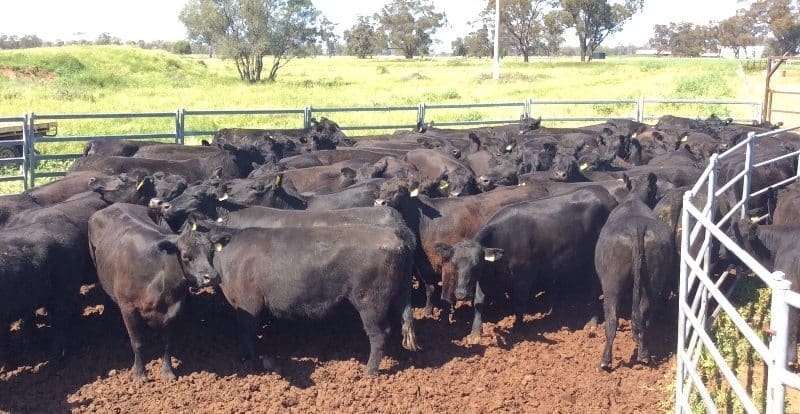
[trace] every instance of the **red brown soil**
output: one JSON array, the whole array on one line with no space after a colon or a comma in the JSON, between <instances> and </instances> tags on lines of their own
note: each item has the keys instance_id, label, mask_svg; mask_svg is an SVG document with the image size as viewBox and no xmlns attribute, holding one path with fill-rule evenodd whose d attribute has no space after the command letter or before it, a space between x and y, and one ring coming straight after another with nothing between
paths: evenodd
<instances>
[{"instance_id":1,"label":"red brown soil","mask_svg":"<svg viewBox=\"0 0 800 414\"><path fill-rule=\"evenodd\" d=\"M9 79L43 80L48 81L53 80L56 76L56 74L48 69L37 67L16 68L10 67L0 67L0 75Z\"/></svg>"},{"instance_id":2,"label":"red brown soil","mask_svg":"<svg viewBox=\"0 0 800 414\"><path fill-rule=\"evenodd\" d=\"M623 320L614 347L614 371L608 374L598 368L604 340L602 327L583 328L591 313L589 304L545 294L533 300L521 331L511 332L510 308L501 304L489 308L481 344L469 345L462 340L468 331L472 315L470 307L459 308L451 325L416 316L417 336L425 349L409 358L398 352L399 337L392 336L378 378L363 375L369 346L355 313L346 308L324 321L269 321L259 344L261 352L277 356L280 373L252 374L239 359L233 313L219 297L209 294L194 295L176 329L173 361L178 379L172 383L160 379L161 340L153 334L144 345L148 382L136 382L129 376L133 358L117 307L113 305L102 306L103 294L94 288L84 296L85 314L74 328L73 352L61 370L52 370L44 362L50 335L48 327L13 331L11 345L25 348L17 363L0 369L0 412L114 412L137 413L164 412L357 412L372 413L505 412L546 413L659 413L669 410L674 372L674 306L663 310L665 316L654 321L656 342L651 348L656 360L653 367L630 365L634 347L627 319Z\"/></svg>"}]
</instances>

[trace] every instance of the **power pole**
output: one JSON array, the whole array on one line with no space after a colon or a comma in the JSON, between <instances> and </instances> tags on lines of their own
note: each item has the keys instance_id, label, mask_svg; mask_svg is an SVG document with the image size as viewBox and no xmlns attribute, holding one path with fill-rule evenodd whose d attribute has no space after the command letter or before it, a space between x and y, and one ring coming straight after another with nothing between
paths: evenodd
<instances>
[{"instance_id":1,"label":"power pole","mask_svg":"<svg viewBox=\"0 0 800 414\"><path fill-rule=\"evenodd\" d=\"M500 74L500 66L499 49L500 41L499 43L500 20L500 0L496 0L495 21L494 44L494 57L493 68L493 80L499 80Z\"/></svg>"}]
</instances>

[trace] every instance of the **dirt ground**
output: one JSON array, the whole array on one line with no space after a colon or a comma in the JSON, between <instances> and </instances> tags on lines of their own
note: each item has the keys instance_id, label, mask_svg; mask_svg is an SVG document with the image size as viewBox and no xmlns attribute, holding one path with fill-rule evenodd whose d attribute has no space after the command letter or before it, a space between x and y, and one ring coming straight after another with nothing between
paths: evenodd
<instances>
[{"instance_id":1,"label":"dirt ground","mask_svg":"<svg viewBox=\"0 0 800 414\"><path fill-rule=\"evenodd\" d=\"M614 372L607 373L598 369L604 338L602 327L584 328L593 308L582 300L565 299L556 293L539 295L532 303L521 331L512 333L510 310L505 304L492 305L486 315L482 343L470 346L463 341L473 314L467 305L459 308L451 325L415 315L418 340L425 349L415 354L400 354L399 337L392 337L378 378L363 375L369 347L356 313L346 308L323 321L267 321L260 344L261 352L277 356L280 373L252 374L239 358L233 313L220 297L205 292L194 296L176 326L173 362L179 379L170 383L160 379L161 344L157 336L148 337L144 345L148 382L134 381L129 373L133 358L118 309L112 305L102 306L103 293L91 288L84 297L85 313L74 330L73 352L61 370L52 370L44 362L50 336L47 327L14 331L10 341L14 348L26 347L15 363L0 368L0 412L113 412L136 413L163 412L282 412L425 413L448 412L602 413L660 413L671 409L671 387L674 377L674 307L665 308L663 316L654 322L653 368L629 364L634 350L628 319L623 320L614 347Z\"/></svg>"}]
</instances>

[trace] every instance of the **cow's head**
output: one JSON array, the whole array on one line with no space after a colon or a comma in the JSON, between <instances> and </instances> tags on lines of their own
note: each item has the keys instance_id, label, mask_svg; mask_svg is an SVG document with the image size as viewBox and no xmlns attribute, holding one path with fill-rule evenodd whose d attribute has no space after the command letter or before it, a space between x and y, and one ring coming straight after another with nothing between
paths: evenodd
<instances>
[{"instance_id":1,"label":"cow's head","mask_svg":"<svg viewBox=\"0 0 800 414\"><path fill-rule=\"evenodd\" d=\"M450 143L448 140L442 138L434 137L421 137L417 138L417 142L424 148L429 149L433 149L441 152L455 159L460 159L462 155L461 151Z\"/></svg>"},{"instance_id":2,"label":"cow's head","mask_svg":"<svg viewBox=\"0 0 800 414\"><path fill-rule=\"evenodd\" d=\"M652 209L657 204L659 197L657 182L658 180L657 176L652 172L648 174L640 176L634 179L630 178L627 174L623 174L623 180L630 193L629 197L633 197L640 200Z\"/></svg>"},{"instance_id":3,"label":"cow's head","mask_svg":"<svg viewBox=\"0 0 800 414\"><path fill-rule=\"evenodd\" d=\"M490 271L489 267L501 258L504 250L495 248L487 248L473 240L466 239L452 246L445 243L436 243L434 247L443 260L442 275L442 299L454 304L456 300L466 300L474 298L476 285L480 278Z\"/></svg>"},{"instance_id":4,"label":"cow's head","mask_svg":"<svg viewBox=\"0 0 800 414\"><path fill-rule=\"evenodd\" d=\"M304 210L308 208L307 202L296 190L289 180L283 180L283 173L278 173L265 176L253 182L247 192L247 194L242 196L233 194L231 195L237 202L240 201L247 205L259 205L282 209Z\"/></svg>"},{"instance_id":5,"label":"cow's head","mask_svg":"<svg viewBox=\"0 0 800 414\"><path fill-rule=\"evenodd\" d=\"M421 185L423 192L432 197L457 197L478 194L480 191L475 177L473 173L465 168L450 172L446 169L437 177L431 181L425 180Z\"/></svg>"},{"instance_id":6,"label":"cow's head","mask_svg":"<svg viewBox=\"0 0 800 414\"><path fill-rule=\"evenodd\" d=\"M89 178L88 187L89 189L100 194L103 200L110 203L122 202L136 204L146 204L152 197L156 196L156 190L153 178L142 175L129 175L124 173L113 176L102 176Z\"/></svg>"},{"instance_id":7,"label":"cow's head","mask_svg":"<svg viewBox=\"0 0 800 414\"><path fill-rule=\"evenodd\" d=\"M582 175L580 166L579 166L575 157L571 155L561 154L557 154L553 161L551 177L552 180L562 182L572 182L577 180Z\"/></svg>"},{"instance_id":8,"label":"cow's head","mask_svg":"<svg viewBox=\"0 0 800 414\"><path fill-rule=\"evenodd\" d=\"M231 234L219 228L193 220L187 220L180 233L174 242L165 242L163 248L170 248L174 247L179 255L179 258L184 275L192 284L201 287L220 283L221 278L213 265L214 255L221 251L227 245L231 238ZM158 249L162 249L161 243Z\"/></svg>"},{"instance_id":9,"label":"cow's head","mask_svg":"<svg viewBox=\"0 0 800 414\"><path fill-rule=\"evenodd\" d=\"M394 177L385 181L380 185L378 198L373 202L377 206L389 206L401 211L405 209L411 201L412 198L416 198L420 194L419 182L414 179L403 177Z\"/></svg>"}]
</instances>

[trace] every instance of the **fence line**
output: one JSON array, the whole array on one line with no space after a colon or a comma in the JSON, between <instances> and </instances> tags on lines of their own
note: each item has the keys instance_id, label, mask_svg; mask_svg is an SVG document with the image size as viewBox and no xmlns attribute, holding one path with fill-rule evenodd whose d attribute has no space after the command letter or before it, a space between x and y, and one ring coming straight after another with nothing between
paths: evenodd
<instances>
[{"instance_id":1,"label":"fence line","mask_svg":"<svg viewBox=\"0 0 800 414\"><path fill-rule=\"evenodd\" d=\"M629 114L615 117L634 120L641 122L659 118L653 115L645 117L645 103L662 103L729 105L751 105L755 113L760 113L760 103L751 101L663 99L648 99L641 97L633 99L605 100L529 100L513 102L456 104L426 104L379 107L315 107L272 109L195 110L182 108L172 112L114 113L42 114L30 113L20 117L0 118L0 122L22 122L24 139L18 141L23 145L23 157L0 160L0 165L20 164L21 175L0 176L0 181L22 181L24 189L35 187L37 178L63 176L65 171L42 171L39 167L40 161L66 161L80 157L79 153L39 155L36 145L65 142L84 142L101 138L141 140L146 139L168 139L178 144L185 144L185 137L212 136L216 130L197 130L189 128L191 121L206 116L256 115L275 116L298 116L298 127L309 128L313 117L333 113L394 112L414 112L408 123L401 123L365 125L339 125L344 131L385 130L409 129L426 122L432 112L448 109L499 108L516 112L513 118L435 122L437 126L481 126L513 123L532 116L535 108L540 115L548 105L589 105L628 105L632 108ZM78 119L115 120L131 118L172 119L175 126L147 133L57 136L53 137L35 137L35 121L74 120ZM570 116L552 117L542 116L543 122L602 122L613 116L600 117L586 116ZM8 143L17 141L4 141Z\"/></svg>"},{"instance_id":2,"label":"fence line","mask_svg":"<svg viewBox=\"0 0 800 414\"><path fill-rule=\"evenodd\" d=\"M787 348L789 337L789 314L791 307L800 308L800 294L790 290L790 283L781 270L769 271L727 235L728 221L738 214L740 219L748 218L751 198L769 189L800 179L800 169L794 176L756 191L752 188L752 173L754 169L782 161L791 163L799 152L775 156L770 160L754 163L757 142L799 129L798 126L759 134L749 133L746 139L720 155L712 155L708 166L692 189L686 192L683 199L681 226L679 304L675 410L678 414L693 412L692 399L698 397L704 412L719 412L698 367L698 363L704 351L710 356L719 374L726 380L745 412L758 413L759 408L721 353L709 329L717 317L724 314L730 319L740 336L746 339L767 368L767 388L764 394L764 411L770 414L783 414L786 406L785 393L786 386L800 389L800 376L787 370ZM772 336L767 346L759 337L721 290L722 280L714 280L715 253L721 244L746 267L742 273L753 272L771 291L770 324L768 333ZM741 171L725 182L719 180L719 165L736 152L745 152L745 160ZM729 205L737 185L741 185L741 199L732 205L727 213L717 219L717 198L728 196ZM702 191L707 191L708 195L705 205L697 207L692 200ZM717 302L716 308L710 312L710 298ZM737 272L737 279L744 276ZM720 278L729 274L726 270Z\"/></svg>"}]
</instances>

